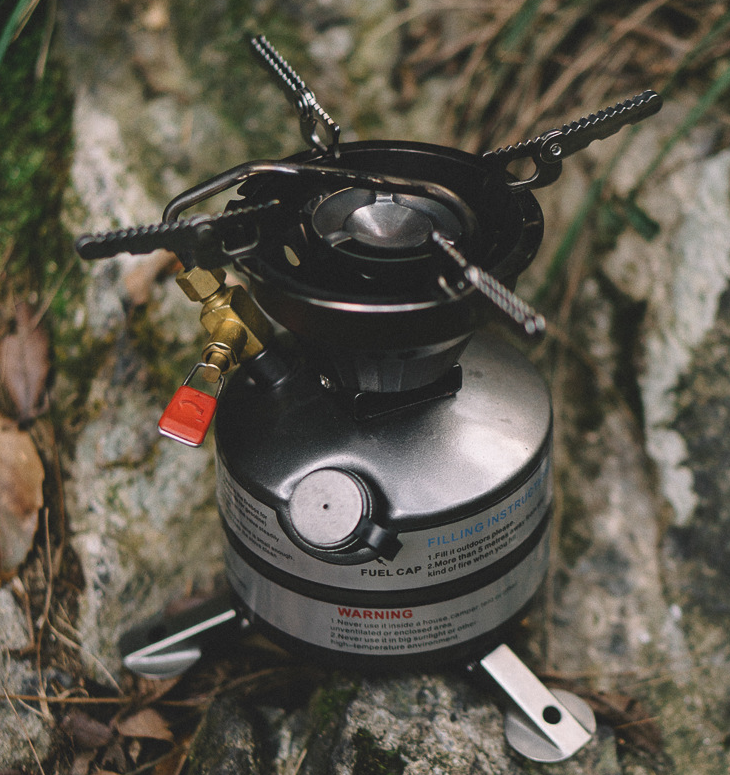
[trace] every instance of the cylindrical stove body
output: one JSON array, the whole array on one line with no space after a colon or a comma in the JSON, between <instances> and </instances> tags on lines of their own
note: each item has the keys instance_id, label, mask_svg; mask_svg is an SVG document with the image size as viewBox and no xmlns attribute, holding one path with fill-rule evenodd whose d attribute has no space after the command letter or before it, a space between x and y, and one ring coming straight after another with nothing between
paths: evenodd
<instances>
[{"instance_id":1,"label":"cylindrical stove body","mask_svg":"<svg viewBox=\"0 0 730 775\"><path fill-rule=\"evenodd\" d=\"M227 560L229 579L250 617L265 625L273 638L298 654L304 647L316 656L341 657L350 665L361 668L428 665L477 654L533 597L546 571L552 494L550 462L551 410L548 389L529 362L508 345L476 336L463 355L464 386L455 396L442 398L363 422L356 421L305 366L280 387L261 389L241 376L232 380L220 401L217 418L218 503L229 541ZM336 508L351 520L330 528L330 516ZM371 522L388 535L373 537L358 524Z\"/></svg>"},{"instance_id":2,"label":"cylindrical stove body","mask_svg":"<svg viewBox=\"0 0 730 775\"><path fill-rule=\"evenodd\" d=\"M459 276L429 238L437 230L480 266L513 287L517 277L534 256L542 235L541 209L528 191L515 195L474 156L449 149L416 144L357 143L343 146L338 160L311 153L297 157L297 170L275 165L243 183L239 192L249 204L278 198L291 218L282 224L280 246L246 269L257 301L295 344L271 346L291 365L268 376L255 361L229 380L219 402L216 424L219 509L228 538L227 575L248 616L285 647L362 669L430 665L477 655L529 604L546 572L552 495L550 461L552 419L549 391L525 357L497 337L473 332L494 314L491 303ZM391 177L380 185L377 174Z\"/></svg>"}]
</instances>

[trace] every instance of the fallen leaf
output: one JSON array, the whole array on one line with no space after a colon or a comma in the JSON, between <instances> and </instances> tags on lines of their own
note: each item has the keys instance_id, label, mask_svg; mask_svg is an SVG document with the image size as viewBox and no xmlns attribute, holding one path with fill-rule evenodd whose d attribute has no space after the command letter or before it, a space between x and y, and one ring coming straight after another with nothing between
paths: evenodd
<instances>
[{"instance_id":1,"label":"fallen leaf","mask_svg":"<svg viewBox=\"0 0 730 775\"><path fill-rule=\"evenodd\" d=\"M31 547L38 524L39 509L43 506L43 488L44 472L42 463L35 446L29 434L18 429L12 421L0 416L0 575L12 574L26 557Z\"/></svg>"},{"instance_id":2,"label":"fallen leaf","mask_svg":"<svg viewBox=\"0 0 730 775\"><path fill-rule=\"evenodd\" d=\"M137 738L133 738L129 744L127 749L127 753L133 764L137 765L142 749L141 741Z\"/></svg>"},{"instance_id":3,"label":"fallen leaf","mask_svg":"<svg viewBox=\"0 0 730 775\"><path fill-rule=\"evenodd\" d=\"M145 708L126 718L116 722L117 731L124 737L141 738L150 738L170 742L174 741L173 735L166 721L158 712L150 708Z\"/></svg>"},{"instance_id":4,"label":"fallen leaf","mask_svg":"<svg viewBox=\"0 0 730 775\"><path fill-rule=\"evenodd\" d=\"M639 701L627 695L615 693L604 693L600 692L586 698L595 713L607 721L614 729L617 736L622 742L631 744L654 755L659 755L662 750L663 744L661 731L655 719Z\"/></svg>"},{"instance_id":5,"label":"fallen leaf","mask_svg":"<svg viewBox=\"0 0 730 775\"><path fill-rule=\"evenodd\" d=\"M115 773L124 772L126 763L126 757L123 748L118 740L114 740L106 749L102 757L102 768L113 767ZM103 769L96 773L96 775L101 775L109 770Z\"/></svg>"},{"instance_id":6,"label":"fallen leaf","mask_svg":"<svg viewBox=\"0 0 730 775\"><path fill-rule=\"evenodd\" d=\"M663 743L661 730L656 720L639 700L629 695L616 692L593 692L577 682L562 678L559 674L542 675L548 686L563 688L573 692L586 701L601 720L613 728L617 738L623 744L628 744L645 751L657 757L661 755L663 750Z\"/></svg>"},{"instance_id":7,"label":"fallen leaf","mask_svg":"<svg viewBox=\"0 0 730 775\"><path fill-rule=\"evenodd\" d=\"M136 679L137 693L140 699L140 704L150 705L156 702L175 687L182 679L182 675L167 679L147 678L139 675Z\"/></svg>"},{"instance_id":8,"label":"fallen leaf","mask_svg":"<svg viewBox=\"0 0 730 775\"><path fill-rule=\"evenodd\" d=\"M73 710L64 717L61 723L61 729L72 738L75 745L84 750L94 750L109 743L112 739L113 733L109 726L93 718L82 711Z\"/></svg>"},{"instance_id":9,"label":"fallen leaf","mask_svg":"<svg viewBox=\"0 0 730 775\"><path fill-rule=\"evenodd\" d=\"M96 754L96 750L85 750L75 754L69 775L88 775L90 766Z\"/></svg>"},{"instance_id":10,"label":"fallen leaf","mask_svg":"<svg viewBox=\"0 0 730 775\"><path fill-rule=\"evenodd\" d=\"M15 332L7 335L0 341L0 382L6 390L17 410L20 422L36 418L41 411L50 367L49 340L45 331L34 319L32 307L25 303L21 303L16 307Z\"/></svg>"},{"instance_id":11,"label":"fallen leaf","mask_svg":"<svg viewBox=\"0 0 730 775\"><path fill-rule=\"evenodd\" d=\"M192 738L191 736L181 745L171 751L169 756L162 759L154 768L152 775L180 775L188 762L188 755Z\"/></svg>"}]
</instances>

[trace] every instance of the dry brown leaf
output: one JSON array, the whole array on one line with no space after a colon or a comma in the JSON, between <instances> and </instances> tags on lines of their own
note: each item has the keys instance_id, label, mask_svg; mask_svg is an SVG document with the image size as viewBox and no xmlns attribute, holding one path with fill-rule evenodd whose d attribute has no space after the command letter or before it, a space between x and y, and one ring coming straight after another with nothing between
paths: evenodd
<instances>
[{"instance_id":1,"label":"dry brown leaf","mask_svg":"<svg viewBox=\"0 0 730 775\"><path fill-rule=\"evenodd\" d=\"M0 575L12 574L23 561L31 548L38 523L39 510L43 504L43 491L44 469L36 448L29 434L18 429L12 421L0 416Z\"/></svg>"},{"instance_id":2,"label":"dry brown leaf","mask_svg":"<svg viewBox=\"0 0 730 775\"><path fill-rule=\"evenodd\" d=\"M170 755L158 762L153 771L152 775L180 775L188 761L188 755L192 737L191 735L181 746L178 740L178 747L170 751Z\"/></svg>"},{"instance_id":3,"label":"dry brown leaf","mask_svg":"<svg viewBox=\"0 0 730 775\"><path fill-rule=\"evenodd\" d=\"M140 755L142 751L142 746L140 740L137 738L133 738L130 742L127 748L127 753L129 757L133 764L137 765Z\"/></svg>"},{"instance_id":4,"label":"dry brown leaf","mask_svg":"<svg viewBox=\"0 0 730 775\"><path fill-rule=\"evenodd\" d=\"M179 264L177 257L174 253L164 249L158 249L149 254L147 258L124 275L124 285L133 306L140 306L146 304L150 298L151 289L157 277L169 269Z\"/></svg>"},{"instance_id":5,"label":"dry brown leaf","mask_svg":"<svg viewBox=\"0 0 730 775\"><path fill-rule=\"evenodd\" d=\"M147 678L141 676L136 677L137 694L140 700L140 704L149 705L154 703L159 700L176 686L181 680L183 676L177 676L169 679Z\"/></svg>"},{"instance_id":6,"label":"dry brown leaf","mask_svg":"<svg viewBox=\"0 0 730 775\"><path fill-rule=\"evenodd\" d=\"M150 708L145 708L126 718L116 722L117 731L124 737L141 738L150 738L169 742L173 742L173 735L166 721L158 712Z\"/></svg>"},{"instance_id":7,"label":"dry brown leaf","mask_svg":"<svg viewBox=\"0 0 730 775\"><path fill-rule=\"evenodd\" d=\"M61 729L70 736L77 747L86 750L94 750L109 743L112 739L113 733L109 726L93 718L81 710L72 710L63 719L61 723Z\"/></svg>"},{"instance_id":8,"label":"dry brown leaf","mask_svg":"<svg viewBox=\"0 0 730 775\"><path fill-rule=\"evenodd\" d=\"M96 754L96 750L85 750L75 754L69 775L88 775L90 766Z\"/></svg>"},{"instance_id":9,"label":"dry brown leaf","mask_svg":"<svg viewBox=\"0 0 730 775\"><path fill-rule=\"evenodd\" d=\"M585 700L599 718L613 728L617 738L621 743L632 745L655 756L660 756L663 750L663 743L661 730L656 720L640 701L626 694L615 692L593 692L577 682L563 678L558 674L543 675L549 686L556 686L573 692Z\"/></svg>"},{"instance_id":10,"label":"dry brown leaf","mask_svg":"<svg viewBox=\"0 0 730 775\"><path fill-rule=\"evenodd\" d=\"M606 693L600 692L586 698L594 711L611 725L620 741L631 744L654 755L660 755L663 746L661 730L656 720L639 701L627 695L616 693Z\"/></svg>"},{"instance_id":11,"label":"dry brown leaf","mask_svg":"<svg viewBox=\"0 0 730 775\"><path fill-rule=\"evenodd\" d=\"M112 772L119 773L125 771L126 763L126 756L119 740L114 740L105 750L102 757L102 770L98 771L95 775L102 775L102 773L110 771L105 768L114 768Z\"/></svg>"},{"instance_id":12,"label":"dry brown leaf","mask_svg":"<svg viewBox=\"0 0 730 775\"><path fill-rule=\"evenodd\" d=\"M32 309L27 303L21 303L16 308L16 333L8 334L0 343L0 381L16 407L19 419L23 421L37 417L41 411L50 367L49 342L47 334L34 318Z\"/></svg>"}]
</instances>

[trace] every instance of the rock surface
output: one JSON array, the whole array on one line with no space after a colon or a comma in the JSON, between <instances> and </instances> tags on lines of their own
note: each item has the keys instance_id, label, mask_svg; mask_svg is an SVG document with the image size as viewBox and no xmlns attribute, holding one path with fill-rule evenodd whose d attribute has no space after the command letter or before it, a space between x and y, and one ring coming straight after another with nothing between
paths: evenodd
<instances>
[{"instance_id":1,"label":"rock surface","mask_svg":"<svg viewBox=\"0 0 730 775\"><path fill-rule=\"evenodd\" d=\"M638 202L661 229L650 243L628 228L605 254L576 268L571 347L550 346L535 354L552 385L556 417L556 537L544 604L531 618L520 652L532 666L608 703L594 740L560 772L614 775L726 774L730 763L729 522L726 431L730 430L730 295L730 154L705 155L706 137L690 135L654 184L648 183ZM264 4L207 3L173 0L131 8L120 0L111 11L90 0L63 1L59 37L75 96L75 155L67 218L72 233L157 221L169 198L202 179L250 158L279 157L301 148L295 119L281 95L251 63L241 40L260 28L313 69L303 75L345 129L345 139L391 137L437 142L449 95L449 79L436 76L404 112L390 86L394 57L390 36L400 3L284 2L280 14L268 14ZM213 498L212 446L192 451L159 439L155 427L160 409L198 355L201 340L196 314L169 278L153 284L141 327L127 279L146 259L126 257L84 268L86 294L74 319L96 347L87 421L78 436L67 483L73 544L86 580L76 624L90 675L108 686L122 677L116 645L120 633L186 592L209 588L222 568L222 538ZM550 769L522 760L502 740L502 716L492 696L455 673L371 679L335 674L322 682L308 702L248 705L234 692L213 702L194 740L189 772L311 774L538 773ZM8 692L22 694L38 684L28 662L4 654L24 647L27 635L20 605L3 586L0 677ZM49 724L16 706L25 726L20 737L10 708L0 707L0 767L35 766L28 738L43 759L52 746ZM577 160L556 185L538 195L550 230L565 231L591 180ZM618 195L631 191L641 160L662 144L679 120L680 107L668 105L665 119L645 127L615 176ZM536 288L545 264L537 263L524 288ZM452 35L459 35L467 18L454 13Z\"/></svg>"},{"instance_id":2,"label":"rock surface","mask_svg":"<svg viewBox=\"0 0 730 775\"><path fill-rule=\"evenodd\" d=\"M38 763L33 748L43 757L50 747L52 739L49 722L19 702L3 702L0 706L0 766L26 766L33 769ZM30 633L22 611L19 607L9 587L3 587L0 591L0 620L2 624L0 631L0 685L7 694L35 694L38 689L38 674L34 667L26 662L9 657L11 652L24 649L30 644Z\"/></svg>"}]
</instances>

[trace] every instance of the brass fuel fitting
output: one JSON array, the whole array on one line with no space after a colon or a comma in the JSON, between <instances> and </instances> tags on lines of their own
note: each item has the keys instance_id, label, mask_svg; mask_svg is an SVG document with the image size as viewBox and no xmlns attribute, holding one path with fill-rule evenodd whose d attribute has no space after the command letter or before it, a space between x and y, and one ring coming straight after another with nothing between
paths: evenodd
<instances>
[{"instance_id":1,"label":"brass fuel fitting","mask_svg":"<svg viewBox=\"0 0 730 775\"><path fill-rule=\"evenodd\" d=\"M273 326L241 285L226 286L226 272L219 268L207 270L196 266L189 270L182 270L175 280L190 300L202 303L200 318L201 323L208 333L209 338L202 352L202 360L206 365L201 373L206 381L214 383L242 362L254 357L262 351L273 335Z\"/></svg>"}]
</instances>

